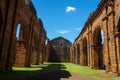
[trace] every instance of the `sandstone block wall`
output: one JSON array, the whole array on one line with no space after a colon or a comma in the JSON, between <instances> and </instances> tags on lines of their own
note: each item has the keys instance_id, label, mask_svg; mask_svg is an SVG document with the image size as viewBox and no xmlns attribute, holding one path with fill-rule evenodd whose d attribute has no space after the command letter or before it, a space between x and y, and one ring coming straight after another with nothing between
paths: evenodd
<instances>
[{"instance_id":1,"label":"sandstone block wall","mask_svg":"<svg viewBox=\"0 0 120 80\"><path fill-rule=\"evenodd\" d=\"M44 29L42 21L37 17L37 13L31 1L29 0L1 0L0 3L0 70L11 70L15 62L15 66L30 66L31 62L31 55L33 54L32 51L32 47L36 47L36 51L38 55L42 55L40 53L44 54L45 42L46 38L47 38L45 29ZM16 33L19 23L21 26L20 31L20 35L22 35L23 36L18 39L20 41L17 41L16 37ZM39 60L37 56L37 60L38 64L40 59ZM35 39L37 41L32 41ZM36 37L33 36L36 35ZM21 43L21 47L20 45ZM34 44L36 45L33 45Z\"/></svg>"},{"instance_id":2,"label":"sandstone block wall","mask_svg":"<svg viewBox=\"0 0 120 80\"><path fill-rule=\"evenodd\" d=\"M93 69L106 69L106 70L108 73L111 72L115 74L119 75L120 71L120 65L119 67L120 61L120 57L119 56L120 50L119 46L120 40L119 36L120 36L120 1L118 0L101 0L101 1L98 6L98 7L95 11L91 13L82 30L79 35L75 40L73 45L71 46L70 51L70 61L77 64L78 62L76 61L79 61L79 64L84 66L88 66ZM86 58L82 58L86 55L88 56ZM86 43L88 44L83 43L85 42L84 39L86 39ZM103 40L105 42L102 42L102 38ZM87 65L83 64L86 63L87 63ZM103 35L105 36L101 36L101 34ZM78 44L79 46L79 47L77 46ZM85 48L85 52L84 50Z\"/></svg>"}]
</instances>

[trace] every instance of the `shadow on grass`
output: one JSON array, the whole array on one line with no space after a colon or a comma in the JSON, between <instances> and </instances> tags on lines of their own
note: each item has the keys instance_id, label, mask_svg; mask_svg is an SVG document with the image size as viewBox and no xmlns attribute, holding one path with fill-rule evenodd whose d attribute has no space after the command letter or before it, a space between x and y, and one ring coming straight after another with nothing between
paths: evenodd
<instances>
[{"instance_id":1,"label":"shadow on grass","mask_svg":"<svg viewBox=\"0 0 120 80\"><path fill-rule=\"evenodd\" d=\"M21 70L15 70L7 72L4 72L0 73L0 80L60 80L62 78L68 78L72 75L67 71L61 69L65 69L66 68L65 65L64 65L60 63L53 63L49 64L43 64L36 66L38 65L34 65L29 69L40 68L40 70L35 70L37 71L31 70L33 71L26 70L28 71L24 70L19 71Z\"/></svg>"}]
</instances>

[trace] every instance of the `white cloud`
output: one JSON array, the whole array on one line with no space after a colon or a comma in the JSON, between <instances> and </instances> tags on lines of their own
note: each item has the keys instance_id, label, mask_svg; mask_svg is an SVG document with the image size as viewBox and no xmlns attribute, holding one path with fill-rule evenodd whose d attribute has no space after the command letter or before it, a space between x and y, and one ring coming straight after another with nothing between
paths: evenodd
<instances>
[{"instance_id":1,"label":"white cloud","mask_svg":"<svg viewBox=\"0 0 120 80\"><path fill-rule=\"evenodd\" d=\"M77 10L76 9L76 8L71 6L67 6L66 8L66 12L69 12Z\"/></svg>"},{"instance_id":2,"label":"white cloud","mask_svg":"<svg viewBox=\"0 0 120 80\"><path fill-rule=\"evenodd\" d=\"M62 34L66 34L70 32L69 30L59 30L61 31L56 31L57 33Z\"/></svg>"}]
</instances>

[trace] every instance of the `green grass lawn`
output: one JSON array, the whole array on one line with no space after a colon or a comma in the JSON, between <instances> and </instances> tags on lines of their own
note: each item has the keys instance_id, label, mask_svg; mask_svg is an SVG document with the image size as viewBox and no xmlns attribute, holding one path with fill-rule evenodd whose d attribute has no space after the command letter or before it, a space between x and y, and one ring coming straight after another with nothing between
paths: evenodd
<instances>
[{"instance_id":1,"label":"green grass lawn","mask_svg":"<svg viewBox=\"0 0 120 80\"><path fill-rule=\"evenodd\" d=\"M13 71L5 72L0 73L0 80L25 80L27 77L32 76L39 74L43 74L51 72L58 70L63 70L67 71L71 73L79 74L85 77L91 78L95 80L104 80L104 79L93 75L96 74L100 74L102 75L111 77L113 80L120 80L120 77L110 75L104 72L106 71L102 70L94 70L87 67L80 66L75 64L69 63L43 63L45 64L35 65L30 65L32 66L28 68L26 67L13 67Z\"/></svg>"},{"instance_id":2,"label":"green grass lawn","mask_svg":"<svg viewBox=\"0 0 120 80\"><path fill-rule=\"evenodd\" d=\"M67 68L65 70L69 71L73 73L79 74L85 77L91 78L95 80L103 80L105 79L98 77L92 75L96 74L102 74L103 76L103 74L107 76L109 75L107 74L106 74L104 70L94 70L87 67L74 64L68 63L64 63L62 64L66 65Z\"/></svg>"},{"instance_id":3,"label":"green grass lawn","mask_svg":"<svg viewBox=\"0 0 120 80\"><path fill-rule=\"evenodd\" d=\"M70 63L61 63L64 64L66 67L67 68L63 70L66 70L70 72L79 74L84 76L87 77L91 78L95 80L105 80L102 78L94 76L96 74L98 74L110 77L111 78L113 79L111 80L120 80L120 77L116 76L110 75L109 74L104 71L106 70L97 70L91 69L87 67L74 64Z\"/></svg>"}]
</instances>

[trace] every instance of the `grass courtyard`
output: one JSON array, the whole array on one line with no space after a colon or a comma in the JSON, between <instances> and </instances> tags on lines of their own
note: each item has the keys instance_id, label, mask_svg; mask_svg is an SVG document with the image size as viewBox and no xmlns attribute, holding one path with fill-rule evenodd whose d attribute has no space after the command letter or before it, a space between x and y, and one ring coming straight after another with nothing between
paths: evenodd
<instances>
[{"instance_id":1,"label":"grass courtyard","mask_svg":"<svg viewBox=\"0 0 120 80\"><path fill-rule=\"evenodd\" d=\"M43 63L45 64L35 65L31 65L31 67L13 67L13 71L5 72L0 73L0 80L32 80L32 78L37 77L39 77L34 79L35 80L49 80L47 79L44 79L38 76L43 76L41 75L46 76L43 74L49 74L49 73L53 75L53 78L55 74L51 72L60 71L64 71L63 75L58 78L60 79L49 79L50 80L61 80L60 78L65 77L69 78L70 76L68 75L73 74L75 74L79 76L79 75L85 77L85 78L89 78L91 80L120 80L120 77L115 76L107 74L104 70L93 70L87 67L80 66L75 64L69 63ZM82 79L77 79L80 80ZM50 78L50 75L49 76Z\"/></svg>"}]
</instances>

